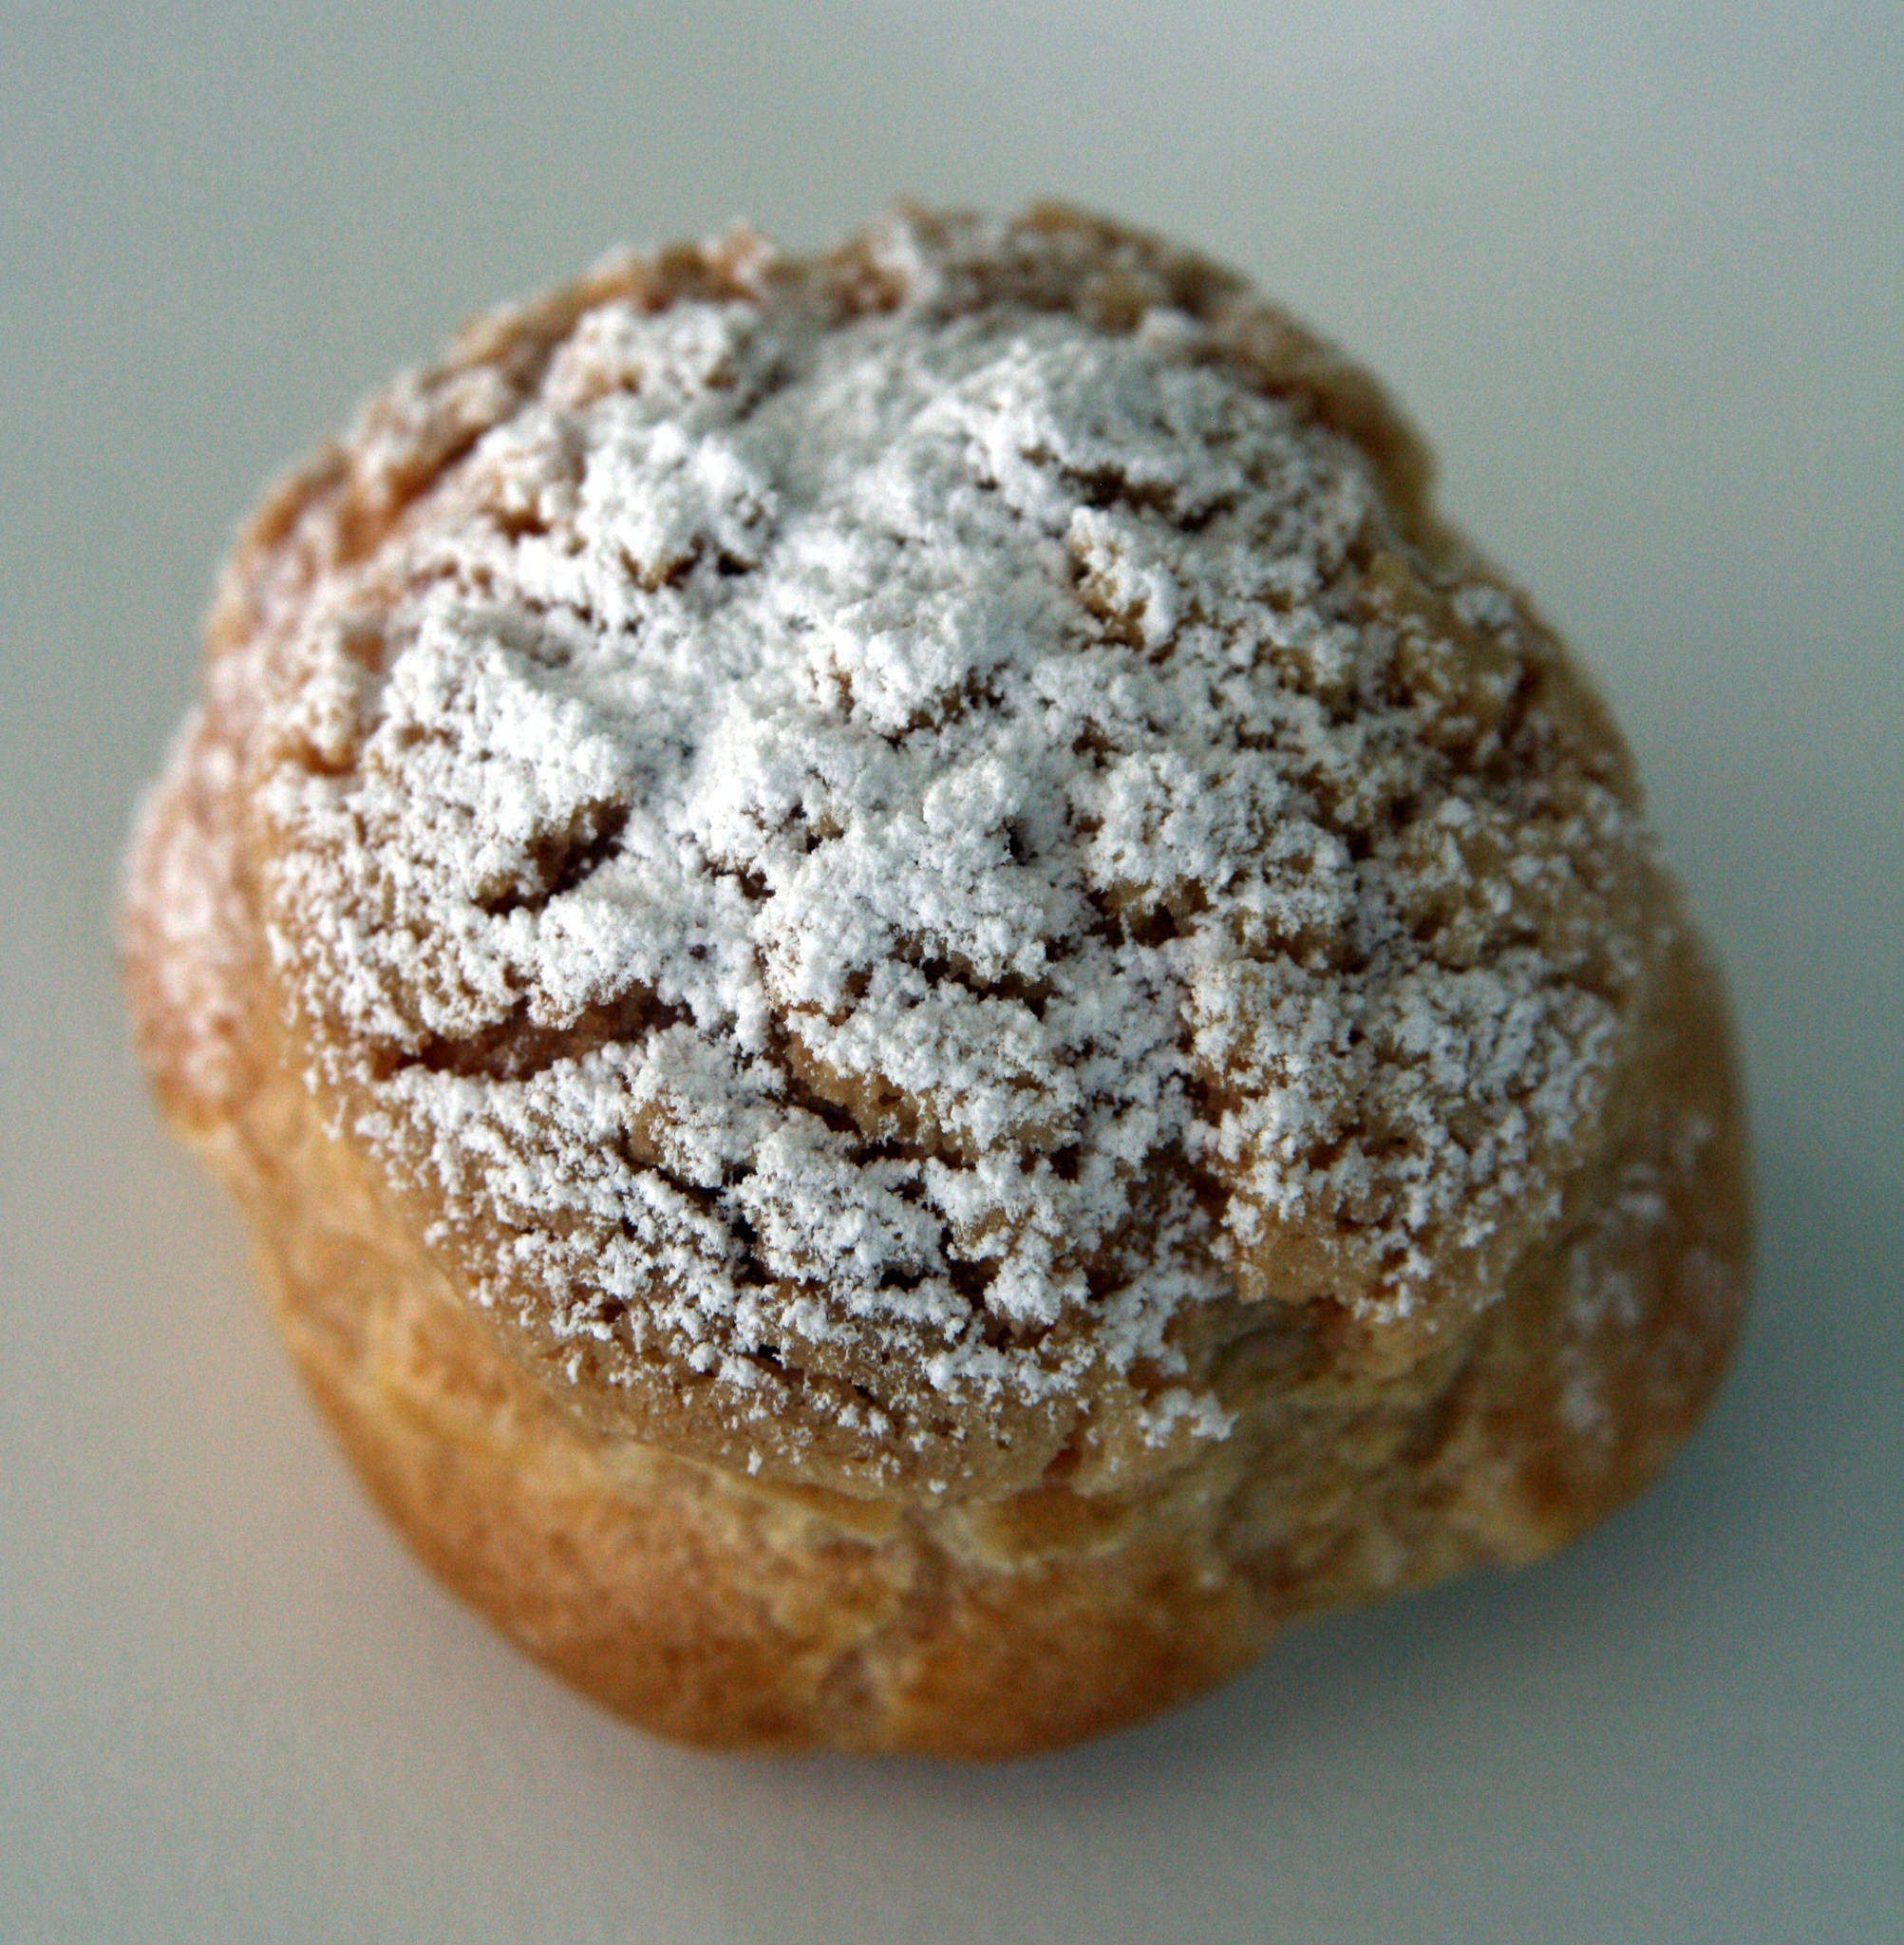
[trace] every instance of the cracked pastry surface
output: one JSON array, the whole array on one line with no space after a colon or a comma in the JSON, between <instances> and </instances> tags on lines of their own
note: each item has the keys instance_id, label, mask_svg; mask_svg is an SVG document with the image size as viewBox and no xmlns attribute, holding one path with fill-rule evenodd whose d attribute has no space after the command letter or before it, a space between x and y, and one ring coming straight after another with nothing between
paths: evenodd
<instances>
[{"instance_id":1,"label":"cracked pastry surface","mask_svg":"<svg viewBox=\"0 0 1904 1945\"><path fill-rule=\"evenodd\" d=\"M459 1577L406 1479L450 1476L444 1383L381 1436L374 1351L417 1303L546 1428L620 1516L691 1527L723 1492L820 1522L794 1577L856 1548L938 1595L846 1647L754 1739L934 1747L953 1731L894 1699L963 1594L991 1586L992 1628L948 1633L974 1668L1067 1614L1121 1612L1146 1549L1183 1554L1159 1633L1194 1688L1236 1665L1286 1615L1554 1544L1639 1484L1697 1414L1733 1330L1745 1244L1737 1122L1719 1000L1653 851L1617 731L1527 602L1432 515L1423 450L1371 381L1219 269L1108 223L1047 209L1009 224L903 214L825 257L786 258L754 237L605 263L575 286L471 326L443 363L377 395L348 437L274 492L241 538L210 618L205 695L142 819L127 877L126 936L135 1014L160 1097L252 1209L293 1348L373 1482L441 1572ZM548 1518L522 1462L468 1493L518 1539ZM333 1232L390 1237L382 1285L338 1272ZM1129 1668L1091 1688L1046 1742L1104 1726ZM544 1656L646 1720L657 1710L543 1643ZM623 1634L713 1639L713 1623L639 1616ZM801 1660L772 1625L749 1695ZM1008 1747L1014 1680L998 1676L992 1744ZM464 1589L512 1624L503 1574ZM693 1570L716 1587L751 1541Z\"/></svg>"}]
</instances>

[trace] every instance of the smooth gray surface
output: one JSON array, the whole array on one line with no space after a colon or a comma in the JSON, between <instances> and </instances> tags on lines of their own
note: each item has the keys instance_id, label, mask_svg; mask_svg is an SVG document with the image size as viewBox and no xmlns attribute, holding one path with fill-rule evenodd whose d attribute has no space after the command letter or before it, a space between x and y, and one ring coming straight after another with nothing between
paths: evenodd
<instances>
[{"instance_id":1,"label":"smooth gray surface","mask_svg":"<svg viewBox=\"0 0 1904 1945\"><path fill-rule=\"evenodd\" d=\"M566 13L488 8L0 10L0 1936L11 1939L688 1939L1891 1940L1904 1922L1904 37L1894 7L1335 7L1325 19L1254 5L867 5ZM1762 1164L1763 1256L1752 1332L1713 1419L1656 1492L1563 1559L1301 1633L1225 1694L1104 1746L1005 1771L707 1760L654 1747L556 1689L428 1584L361 1502L294 1388L248 1290L232 1217L156 1128L122 1044L107 914L127 808L190 692L196 615L227 531L263 481L472 308L568 274L611 242L702 233L742 213L798 246L831 238L901 190L1000 207L1051 190L1163 227L1232 259L1386 373L1442 453L1446 501L1541 600L1602 674L1643 761L1663 835L1738 995Z\"/></svg>"}]
</instances>

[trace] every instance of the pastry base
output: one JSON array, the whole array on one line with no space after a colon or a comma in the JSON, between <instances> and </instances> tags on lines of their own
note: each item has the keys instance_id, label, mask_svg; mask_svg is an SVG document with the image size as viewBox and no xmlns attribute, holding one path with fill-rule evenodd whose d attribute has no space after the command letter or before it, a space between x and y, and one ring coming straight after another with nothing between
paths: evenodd
<instances>
[{"instance_id":1,"label":"pastry base","mask_svg":"<svg viewBox=\"0 0 1904 1945\"><path fill-rule=\"evenodd\" d=\"M787 1750L815 1747L997 1759L1060 1747L1145 1717L1225 1680L1291 1619L1417 1588L1477 1563L1526 1561L1558 1547L1644 1485L1682 1440L1715 1388L1736 1331L1745 1266L1743 1156L1720 999L1688 947L1664 990L1629 1093L1625 1131L1601 1169L1574 1185L1555 1241L1463 1336L1399 1374L1367 1375L1310 1312L1265 1304L1262 1331L1233 1344L1217 1375L1236 1430L1131 1491L1074 1492L1062 1478L990 1504L877 1501L759 1481L592 1430L508 1353L482 1312L457 1294L383 1197L360 1150L327 1132L303 1084L267 1059L241 1101L213 1122L172 1103L184 1131L235 1190L252 1223L261 1278L297 1365L368 1489L431 1571L555 1673L653 1732L701 1746Z\"/></svg>"}]
</instances>

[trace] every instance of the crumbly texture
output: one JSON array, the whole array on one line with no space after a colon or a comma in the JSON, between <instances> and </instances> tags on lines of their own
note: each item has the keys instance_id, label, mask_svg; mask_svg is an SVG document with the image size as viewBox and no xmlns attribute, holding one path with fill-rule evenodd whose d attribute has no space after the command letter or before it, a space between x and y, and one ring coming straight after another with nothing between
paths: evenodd
<instances>
[{"instance_id":1,"label":"crumbly texture","mask_svg":"<svg viewBox=\"0 0 1904 1945\"><path fill-rule=\"evenodd\" d=\"M605 264L576 286L471 326L440 368L401 379L253 519L213 609L205 696L142 820L128 873L126 933L135 1016L161 1101L240 1191L298 1359L375 1489L434 1565L563 1672L646 1722L704 1740L1004 1753L1084 1735L1221 1678L1290 1616L1554 1546L1643 1482L1704 1404L1735 1326L1745 1243L1738 1129L1720 1004L1652 851L1617 732L1526 602L1433 518L1423 448L1367 377L1210 264L1095 220L1046 209L1009 224L902 214L825 258L788 260L753 237Z\"/></svg>"}]
</instances>

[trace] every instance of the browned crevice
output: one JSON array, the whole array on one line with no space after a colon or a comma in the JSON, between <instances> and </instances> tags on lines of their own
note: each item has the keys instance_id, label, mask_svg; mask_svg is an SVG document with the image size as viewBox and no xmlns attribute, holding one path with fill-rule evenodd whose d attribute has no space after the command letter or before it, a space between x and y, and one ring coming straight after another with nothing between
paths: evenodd
<instances>
[{"instance_id":1,"label":"browned crevice","mask_svg":"<svg viewBox=\"0 0 1904 1945\"><path fill-rule=\"evenodd\" d=\"M917 1103L877 1075L839 1075L816 1057L796 1034L782 1030L775 1048L775 1062L782 1080L782 1100L789 1106L804 1110L853 1143L856 1162L885 1160L920 1163L934 1160L950 1167L968 1167L971 1158L929 1113L921 1114Z\"/></svg>"},{"instance_id":2,"label":"browned crevice","mask_svg":"<svg viewBox=\"0 0 1904 1945\"><path fill-rule=\"evenodd\" d=\"M802 1048L782 1035L775 1067L782 1079L782 1100L786 1105L807 1112L833 1131L858 1144L868 1137L846 1105L828 1097L813 1083Z\"/></svg>"},{"instance_id":3,"label":"browned crevice","mask_svg":"<svg viewBox=\"0 0 1904 1945\"><path fill-rule=\"evenodd\" d=\"M552 530L537 506L531 505L524 507L495 506L489 509L489 516L500 534L512 542L519 542L526 539L546 538Z\"/></svg>"},{"instance_id":4,"label":"browned crevice","mask_svg":"<svg viewBox=\"0 0 1904 1945\"><path fill-rule=\"evenodd\" d=\"M1134 608L1119 605L1094 581L1084 581L1079 588L1080 603L1098 624L1100 639L1138 653L1144 652L1145 644L1142 627L1143 606L1140 604Z\"/></svg>"},{"instance_id":5,"label":"browned crevice","mask_svg":"<svg viewBox=\"0 0 1904 1945\"><path fill-rule=\"evenodd\" d=\"M998 704L1000 697L994 685L994 670L990 669L972 670L954 687L939 693L928 704L914 711L895 734L883 739L895 747L913 737L942 732L972 710Z\"/></svg>"},{"instance_id":6,"label":"browned crevice","mask_svg":"<svg viewBox=\"0 0 1904 1945\"><path fill-rule=\"evenodd\" d=\"M633 988L618 998L591 1007L564 1026L541 1026L529 1020L527 1000L518 1002L511 1016L478 1033L460 1037L430 1036L408 1057L391 1053L376 1066L376 1078L386 1079L405 1067L420 1067L434 1072L501 1081L521 1081L566 1059L578 1059L604 1047L641 1039L650 1032L688 1021L686 1010L664 1003L646 988Z\"/></svg>"},{"instance_id":7,"label":"browned crevice","mask_svg":"<svg viewBox=\"0 0 1904 1945\"><path fill-rule=\"evenodd\" d=\"M948 1278L954 1290L977 1311L983 1310L989 1289L998 1274L999 1266L995 1258L979 1260L956 1259L949 1262Z\"/></svg>"},{"instance_id":8,"label":"browned crevice","mask_svg":"<svg viewBox=\"0 0 1904 1945\"><path fill-rule=\"evenodd\" d=\"M974 1312L974 1320L980 1341L989 1349L1009 1352L1025 1348L1043 1334L1042 1328L1028 1332L1003 1314L992 1311L980 1309Z\"/></svg>"},{"instance_id":9,"label":"browned crevice","mask_svg":"<svg viewBox=\"0 0 1904 1945\"><path fill-rule=\"evenodd\" d=\"M586 805L563 829L541 834L532 842L528 874L499 894L478 900L482 910L498 917L518 910L536 910L588 879L613 853L631 814L628 805L613 803Z\"/></svg>"},{"instance_id":10,"label":"browned crevice","mask_svg":"<svg viewBox=\"0 0 1904 1945\"><path fill-rule=\"evenodd\" d=\"M972 1331L988 1349L1009 1352L1021 1352L1040 1347L1050 1335L1050 1325L1034 1319L1013 1317L989 1305L989 1294L1001 1267L997 1257L978 1260L949 1259L946 1277L970 1308Z\"/></svg>"},{"instance_id":11,"label":"browned crevice","mask_svg":"<svg viewBox=\"0 0 1904 1945\"><path fill-rule=\"evenodd\" d=\"M1168 903L1160 901L1144 909L1129 906L1118 916L1125 939L1141 947L1155 948L1183 936L1182 923Z\"/></svg>"},{"instance_id":12,"label":"browned crevice","mask_svg":"<svg viewBox=\"0 0 1904 1945\"><path fill-rule=\"evenodd\" d=\"M1211 900L1205 888L1195 880L1183 880L1155 897L1139 888L1103 890L1087 886L1083 894L1096 916L1090 931L1110 944L1154 948L1184 936L1197 916L1211 908Z\"/></svg>"},{"instance_id":13,"label":"browned crevice","mask_svg":"<svg viewBox=\"0 0 1904 1945\"><path fill-rule=\"evenodd\" d=\"M753 1223L737 1205L729 1188L708 1201L710 1211L717 1209L737 1252L729 1262L729 1273L738 1286L752 1289L769 1289L778 1279L763 1256L758 1233ZM667 1179L679 1184L677 1178L669 1175Z\"/></svg>"},{"instance_id":14,"label":"browned crevice","mask_svg":"<svg viewBox=\"0 0 1904 1945\"><path fill-rule=\"evenodd\" d=\"M624 548L618 551L621 564L628 576L643 592L650 595L684 587L705 564L711 565L718 578L728 580L743 578L757 571L757 563L728 550L715 548L705 535L693 538L683 553L647 563L639 561Z\"/></svg>"},{"instance_id":15,"label":"browned crevice","mask_svg":"<svg viewBox=\"0 0 1904 1945\"><path fill-rule=\"evenodd\" d=\"M907 940L898 947L894 956L917 970L931 989L944 985L956 986L978 998L1013 1002L1023 1006L1041 1021L1053 991L1050 982L1009 972L992 976L982 975L970 959L961 954L946 955L929 952L915 941Z\"/></svg>"}]
</instances>

